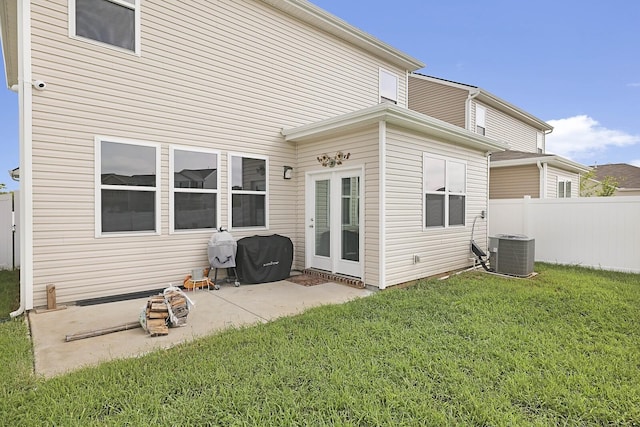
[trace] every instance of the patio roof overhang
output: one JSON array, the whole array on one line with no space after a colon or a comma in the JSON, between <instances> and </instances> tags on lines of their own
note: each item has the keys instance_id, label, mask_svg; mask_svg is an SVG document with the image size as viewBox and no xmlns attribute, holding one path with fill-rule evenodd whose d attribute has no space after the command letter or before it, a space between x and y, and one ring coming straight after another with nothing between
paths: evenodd
<instances>
[{"instance_id":1,"label":"patio roof overhang","mask_svg":"<svg viewBox=\"0 0 640 427\"><path fill-rule=\"evenodd\" d=\"M379 104L374 106L318 122L288 129L281 129L286 141L302 143L324 137L331 137L368 126L376 123L383 122L424 135L438 138L457 145L489 153L507 150L506 146L502 143L474 133L448 123L417 112L391 104Z\"/></svg>"},{"instance_id":2,"label":"patio roof overhang","mask_svg":"<svg viewBox=\"0 0 640 427\"><path fill-rule=\"evenodd\" d=\"M493 168L507 167L531 165L537 165L539 161L542 165L545 163L563 170L578 173L585 173L590 172L591 168L557 155L540 155L532 154L531 157L507 160L491 161L490 167Z\"/></svg>"}]
</instances>

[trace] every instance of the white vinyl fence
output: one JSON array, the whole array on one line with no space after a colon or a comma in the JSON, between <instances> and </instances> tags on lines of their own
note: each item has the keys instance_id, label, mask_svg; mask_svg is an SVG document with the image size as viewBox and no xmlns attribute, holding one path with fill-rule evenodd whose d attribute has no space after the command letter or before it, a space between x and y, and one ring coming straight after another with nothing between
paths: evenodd
<instances>
[{"instance_id":1,"label":"white vinyl fence","mask_svg":"<svg viewBox=\"0 0 640 427\"><path fill-rule=\"evenodd\" d=\"M586 266L600 269L640 273L640 196L631 197L599 197L564 199L521 199L489 200L489 235L506 234L521 234L535 239L535 261Z\"/></svg>"},{"instance_id":2,"label":"white vinyl fence","mask_svg":"<svg viewBox=\"0 0 640 427\"><path fill-rule=\"evenodd\" d=\"M19 241L18 234L13 232L18 228L17 221L19 217L18 211L19 201L18 192L14 192L15 198L10 193L6 194L0 194L0 269L11 269L19 267ZM15 213L13 207L15 205Z\"/></svg>"}]
</instances>

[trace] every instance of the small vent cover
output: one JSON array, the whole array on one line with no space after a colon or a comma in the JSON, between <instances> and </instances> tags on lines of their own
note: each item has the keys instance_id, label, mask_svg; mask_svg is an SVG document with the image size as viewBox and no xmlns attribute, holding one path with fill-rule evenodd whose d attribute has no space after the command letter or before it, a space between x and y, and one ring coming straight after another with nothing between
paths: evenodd
<instances>
[{"instance_id":1,"label":"small vent cover","mask_svg":"<svg viewBox=\"0 0 640 427\"><path fill-rule=\"evenodd\" d=\"M535 256L535 239L520 235L509 235L501 234L489 238L490 264L494 271L498 273L522 277L526 277L533 273Z\"/></svg>"}]
</instances>

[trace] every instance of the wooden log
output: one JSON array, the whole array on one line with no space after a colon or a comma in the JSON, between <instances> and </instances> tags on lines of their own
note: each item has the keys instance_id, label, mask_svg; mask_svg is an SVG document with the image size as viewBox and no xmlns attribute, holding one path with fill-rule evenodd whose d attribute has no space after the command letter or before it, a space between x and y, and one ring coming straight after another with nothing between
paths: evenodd
<instances>
[{"instance_id":1,"label":"wooden log","mask_svg":"<svg viewBox=\"0 0 640 427\"><path fill-rule=\"evenodd\" d=\"M82 332L74 334L66 335L65 340L67 342L89 338L104 335L111 333L123 331L133 329L140 328L141 326L140 322L132 322L117 326L100 329L89 331Z\"/></svg>"},{"instance_id":2,"label":"wooden log","mask_svg":"<svg viewBox=\"0 0 640 427\"><path fill-rule=\"evenodd\" d=\"M57 308L56 297L56 286L53 284L48 284L47 286L46 284L47 304L47 309L52 310L56 309Z\"/></svg>"},{"instance_id":3,"label":"wooden log","mask_svg":"<svg viewBox=\"0 0 640 427\"><path fill-rule=\"evenodd\" d=\"M168 309L165 303L164 302L162 303L152 303L150 309L153 312L158 312L167 311Z\"/></svg>"},{"instance_id":4,"label":"wooden log","mask_svg":"<svg viewBox=\"0 0 640 427\"><path fill-rule=\"evenodd\" d=\"M147 319L165 319L170 316L169 315L168 311L164 312L149 312L147 315Z\"/></svg>"},{"instance_id":5,"label":"wooden log","mask_svg":"<svg viewBox=\"0 0 640 427\"><path fill-rule=\"evenodd\" d=\"M149 329L160 326L166 326L166 320L164 319L148 319L147 322L147 326Z\"/></svg>"}]
</instances>

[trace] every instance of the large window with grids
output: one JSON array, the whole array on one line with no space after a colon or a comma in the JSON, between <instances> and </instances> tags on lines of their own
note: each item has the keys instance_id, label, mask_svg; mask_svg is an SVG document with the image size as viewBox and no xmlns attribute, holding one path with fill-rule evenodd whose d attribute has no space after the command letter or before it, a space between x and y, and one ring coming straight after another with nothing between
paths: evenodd
<instances>
[{"instance_id":1,"label":"large window with grids","mask_svg":"<svg viewBox=\"0 0 640 427\"><path fill-rule=\"evenodd\" d=\"M261 156L253 155L229 154L229 177L231 202L229 204L230 208L231 228L268 228L268 199L268 158Z\"/></svg>"},{"instance_id":2,"label":"large window with grids","mask_svg":"<svg viewBox=\"0 0 640 427\"><path fill-rule=\"evenodd\" d=\"M219 152L210 150L171 146L169 151L170 157L170 231L209 230L217 228L219 220L219 205L218 201L219 183Z\"/></svg>"},{"instance_id":3,"label":"large window with grids","mask_svg":"<svg viewBox=\"0 0 640 427\"><path fill-rule=\"evenodd\" d=\"M160 151L159 146L155 144L104 137L95 137L96 201L96 236L124 233L159 233Z\"/></svg>"},{"instance_id":4,"label":"large window with grids","mask_svg":"<svg viewBox=\"0 0 640 427\"><path fill-rule=\"evenodd\" d=\"M424 228L465 226L466 208L466 162L442 157L429 154L425 154L423 159L424 217Z\"/></svg>"},{"instance_id":5,"label":"large window with grids","mask_svg":"<svg viewBox=\"0 0 640 427\"><path fill-rule=\"evenodd\" d=\"M106 45L131 51L140 54L140 0L69 0L69 36L86 39Z\"/></svg>"}]
</instances>

